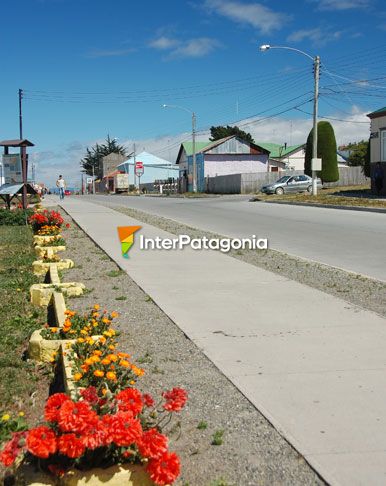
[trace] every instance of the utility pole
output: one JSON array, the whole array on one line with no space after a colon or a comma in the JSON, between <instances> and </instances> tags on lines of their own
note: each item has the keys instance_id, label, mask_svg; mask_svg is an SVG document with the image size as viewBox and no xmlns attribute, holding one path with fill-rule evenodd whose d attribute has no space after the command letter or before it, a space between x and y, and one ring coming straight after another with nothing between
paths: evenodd
<instances>
[{"instance_id":1,"label":"utility pole","mask_svg":"<svg viewBox=\"0 0 386 486\"><path fill-rule=\"evenodd\" d=\"M133 178L135 190L136 188L136 145L134 142L133 147L133 153L134 163Z\"/></svg>"},{"instance_id":2,"label":"utility pole","mask_svg":"<svg viewBox=\"0 0 386 486\"><path fill-rule=\"evenodd\" d=\"M23 190L22 195L22 201L23 209L27 209L27 188L28 170L27 165L26 148L24 145L20 150L20 155L22 167ZM23 138L23 129L22 110L22 106L23 90L19 89L18 93L19 103L19 137L21 141Z\"/></svg>"},{"instance_id":3,"label":"utility pole","mask_svg":"<svg viewBox=\"0 0 386 486\"><path fill-rule=\"evenodd\" d=\"M92 192L94 196L95 194L95 172L94 163L92 166L92 179L93 177L92 184Z\"/></svg>"},{"instance_id":4,"label":"utility pole","mask_svg":"<svg viewBox=\"0 0 386 486\"><path fill-rule=\"evenodd\" d=\"M317 132L318 114L318 107L319 85L320 63L320 57L315 55L314 62L314 96L313 119L313 140L312 155L313 163L317 156L317 150L318 136ZM317 194L317 173L312 166L312 193L315 197Z\"/></svg>"},{"instance_id":5,"label":"utility pole","mask_svg":"<svg viewBox=\"0 0 386 486\"><path fill-rule=\"evenodd\" d=\"M192 114L192 141L193 161L193 192L196 193L197 191L197 176L196 157L196 146L195 142L196 130L196 116L194 112Z\"/></svg>"}]
</instances>

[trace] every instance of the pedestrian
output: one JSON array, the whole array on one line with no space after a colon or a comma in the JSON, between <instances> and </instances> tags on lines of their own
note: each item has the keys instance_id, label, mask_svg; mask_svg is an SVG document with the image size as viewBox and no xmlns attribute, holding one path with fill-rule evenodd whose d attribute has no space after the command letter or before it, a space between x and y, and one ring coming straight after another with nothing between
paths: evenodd
<instances>
[{"instance_id":1,"label":"pedestrian","mask_svg":"<svg viewBox=\"0 0 386 486\"><path fill-rule=\"evenodd\" d=\"M377 162L374 170L373 177L375 188L377 192L377 195L380 196L383 188L384 172L380 162Z\"/></svg>"},{"instance_id":2,"label":"pedestrian","mask_svg":"<svg viewBox=\"0 0 386 486\"><path fill-rule=\"evenodd\" d=\"M66 184L62 176L63 175L59 175L59 177L56 182L56 186L58 187L59 191L59 195L60 199L64 199L64 193L66 186Z\"/></svg>"}]
</instances>

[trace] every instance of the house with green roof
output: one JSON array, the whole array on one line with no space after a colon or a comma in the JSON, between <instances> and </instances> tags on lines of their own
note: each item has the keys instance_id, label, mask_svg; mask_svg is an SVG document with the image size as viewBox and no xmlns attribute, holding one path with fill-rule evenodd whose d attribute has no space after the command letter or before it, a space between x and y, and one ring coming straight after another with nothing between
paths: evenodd
<instances>
[{"instance_id":1,"label":"house with green roof","mask_svg":"<svg viewBox=\"0 0 386 486\"><path fill-rule=\"evenodd\" d=\"M206 178L218 176L247 173L266 172L268 171L269 150L256 144L241 139L235 135L231 135L222 139L214 141L200 141L195 144L197 178L197 186L199 191L204 191ZM178 153L176 163L180 168L180 192L191 191L193 186L193 147L192 142L183 142Z\"/></svg>"},{"instance_id":2,"label":"house with green roof","mask_svg":"<svg viewBox=\"0 0 386 486\"><path fill-rule=\"evenodd\" d=\"M306 145L305 143L295 145L279 144L268 142L257 142L258 145L265 148L270 152L269 161L269 172L277 172L283 170L304 170L305 149Z\"/></svg>"},{"instance_id":3,"label":"house with green roof","mask_svg":"<svg viewBox=\"0 0 386 486\"><path fill-rule=\"evenodd\" d=\"M386 106L366 115L371 119L370 132L370 169L372 176L378 166L377 173L383 174L383 182L380 194L386 196ZM374 177L372 177L372 189L374 193L378 193L374 183Z\"/></svg>"}]
</instances>

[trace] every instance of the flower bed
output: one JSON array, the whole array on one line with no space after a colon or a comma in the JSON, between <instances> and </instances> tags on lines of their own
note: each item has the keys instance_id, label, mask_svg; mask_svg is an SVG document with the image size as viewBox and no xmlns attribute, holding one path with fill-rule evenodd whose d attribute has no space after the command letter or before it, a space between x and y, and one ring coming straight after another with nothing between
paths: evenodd
<instances>
[{"instance_id":1,"label":"flower bed","mask_svg":"<svg viewBox=\"0 0 386 486\"><path fill-rule=\"evenodd\" d=\"M117 351L116 331L110 326L117 313L104 310L97 304L84 316L62 308L65 304L54 291L59 288L69 293L76 288L82 292L83 284L61 283L57 276L58 263L44 262L49 265L48 281L58 281L31 287L31 299L45 305L51 302L55 314L64 314L63 326L47 326L33 334L31 341L31 353L45 359L55 354L59 348L58 358L61 362L66 393L55 393L48 398L45 406L43 423L31 429L15 431L0 453L0 461L7 466L19 465L16 475L16 481L27 473L29 484L53 484L54 478L59 479L61 484L72 485L105 483L109 485L133 484L139 486L172 484L180 474L180 461L176 453L168 451L168 438L163 431L170 424L173 414L181 411L187 400L187 393L180 388L164 391L158 403L148 394L142 393L134 387L145 371L132 363L129 354ZM58 212L44 210L35 213L30 219L34 232L51 238L59 233L63 220ZM51 475L52 480L41 476L41 472ZM38 469L40 477L34 478L34 468Z\"/></svg>"}]
</instances>

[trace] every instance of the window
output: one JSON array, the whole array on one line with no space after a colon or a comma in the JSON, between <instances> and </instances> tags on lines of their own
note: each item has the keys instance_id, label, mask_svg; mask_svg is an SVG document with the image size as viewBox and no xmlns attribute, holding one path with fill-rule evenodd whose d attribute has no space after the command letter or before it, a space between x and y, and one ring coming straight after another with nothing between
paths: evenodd
<instances>
[{"instance_id":1,"label":"window","mask_svg":"<svg viewBox=\"0 0 386 486\"><path fill-rule=\"evenodd\" d=\"M381 137L381 161L386 161L386 129L380 131L382 132L380 133Z\"/></svg>"}]
</instances>

